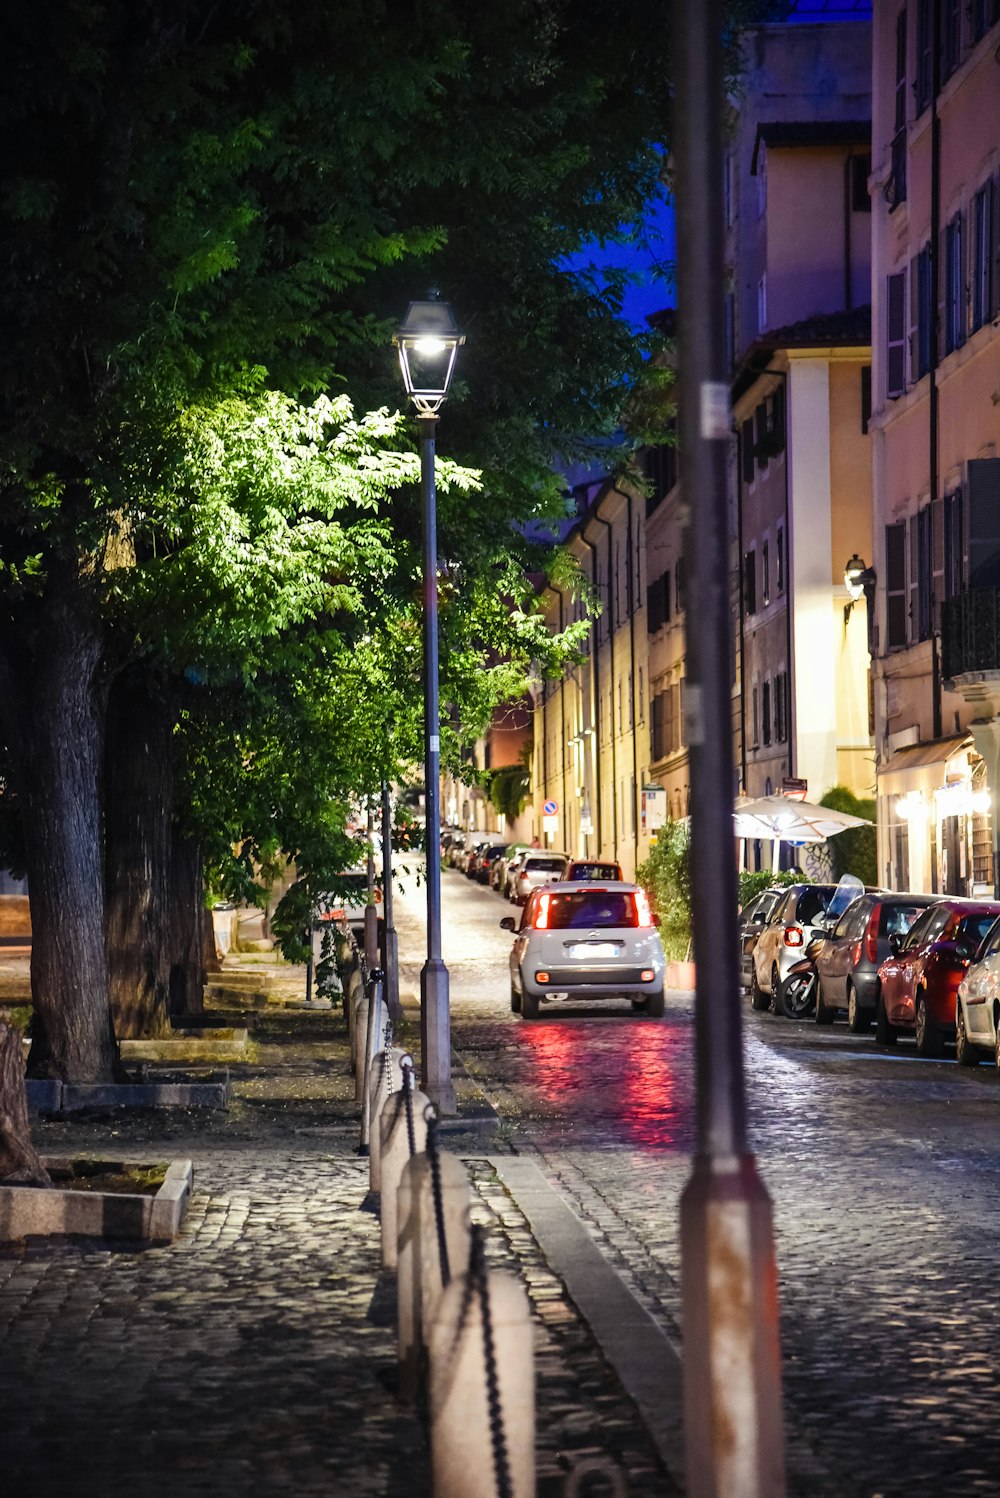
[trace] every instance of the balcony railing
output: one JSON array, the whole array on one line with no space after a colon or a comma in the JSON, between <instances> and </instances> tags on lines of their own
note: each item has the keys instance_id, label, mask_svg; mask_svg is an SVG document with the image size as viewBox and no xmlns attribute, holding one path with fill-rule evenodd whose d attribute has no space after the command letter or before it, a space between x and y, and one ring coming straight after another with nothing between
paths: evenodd
<instances>
[{"instance_id":1,"label":"balcony railing","mask_svg":"<svg viewBox=\"0 0 1000 1498\"><path fill-rule=\"evenodd\" d=\"M942 676L953 678L969 672L1000 671L1000 588L968 589L941 603Z\"/></svg>"}]
</instances>

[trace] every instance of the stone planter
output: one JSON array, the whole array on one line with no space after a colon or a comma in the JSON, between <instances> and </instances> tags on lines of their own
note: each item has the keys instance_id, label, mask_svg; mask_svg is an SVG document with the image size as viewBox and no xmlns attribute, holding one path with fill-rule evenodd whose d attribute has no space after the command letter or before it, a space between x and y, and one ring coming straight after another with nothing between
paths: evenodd
<instances>
[{"instance_id":1,"label":"stone planter","mask_svg":"<svg viewBox=\"0 0 1000 1498\"><path fill-rule=\"evenodd\" d=\"M168 1165L165 1178L154 1195L77 1190L56 1186L51 1189L17 1186L0 1186L0 1241L9 1242L30 1236L73 1235L145 1242L170 1242L177 1234L189 1201L194 1171L190 1160L174 1160ZM73 1168L73 1162L45 1160L47 1168ZM129 1169L120 1162L101 1162L112 1168Z\"/></svg>"}]
</instances>

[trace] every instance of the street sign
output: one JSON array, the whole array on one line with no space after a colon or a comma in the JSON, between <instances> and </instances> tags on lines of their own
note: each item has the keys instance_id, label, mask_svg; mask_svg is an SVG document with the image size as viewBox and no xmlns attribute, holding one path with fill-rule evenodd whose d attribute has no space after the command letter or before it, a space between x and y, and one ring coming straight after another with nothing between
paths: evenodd
<instances>
[{"instance_id":1,"label":"street sign","mask_svg":"<svg viewBox=\"0 0 1000 1498\"><path fill-rule=\"evenodd\" d=\"M543 815L542 821L543 823L543 832L548 833L554 833L558 831L559 823L558 815Z\"/></svg>"},{"instance_id":2,"label":"street sign","mask_svg":"<svg viewBox=\"0 0 1000 1498\"><path fill-rule=\"evenodd\" d=\"M547 817L555 817L558 813L558 802L554 799L547 799L543 805L543 815Z\"/></svg>"},{"instance_id":3,"label":"street sign","mask_svg":"<svg viewBox=\"0 0 1000 1498\"><path fill-rule=\"evenodd\" d=\"M642 791L641 822L643 831L654 832L663 827L667 819L667 803L666 788L656 785L644 785Z\"/></svg>"}]
</instances>

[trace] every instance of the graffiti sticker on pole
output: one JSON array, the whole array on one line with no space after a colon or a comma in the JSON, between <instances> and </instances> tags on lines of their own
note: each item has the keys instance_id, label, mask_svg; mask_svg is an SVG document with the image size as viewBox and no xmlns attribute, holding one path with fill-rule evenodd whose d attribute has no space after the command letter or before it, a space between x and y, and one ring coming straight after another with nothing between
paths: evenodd
<instances>
[{"instance_id":1,"label":"graffiti sticker on pole","mask_svg":"<svg viewBox=\"0 0 1000 1498\"><path fill-rule=\"evenodd\" d=\"M556 816L558 813L558 802L554 799L547 799L543 805L543 815L548 816Z\"/></svg>"}]
</instances>

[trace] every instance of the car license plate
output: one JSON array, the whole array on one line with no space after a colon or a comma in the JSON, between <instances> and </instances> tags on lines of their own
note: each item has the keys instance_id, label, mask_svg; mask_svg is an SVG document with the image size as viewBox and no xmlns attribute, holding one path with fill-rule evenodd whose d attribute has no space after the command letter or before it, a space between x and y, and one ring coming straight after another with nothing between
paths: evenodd
<instances>
[{"instance_id":1,"label":"car license plate","mask_svg":"<svg viewBox=\"0 0 1000 1498\"><path fill-rule=\"evenodd\" d=\"M573 959L602 958L611 958L617 956L618 950L616 943L581 943L568 946L568 955Z\"/></svg>"}]
</instances>

